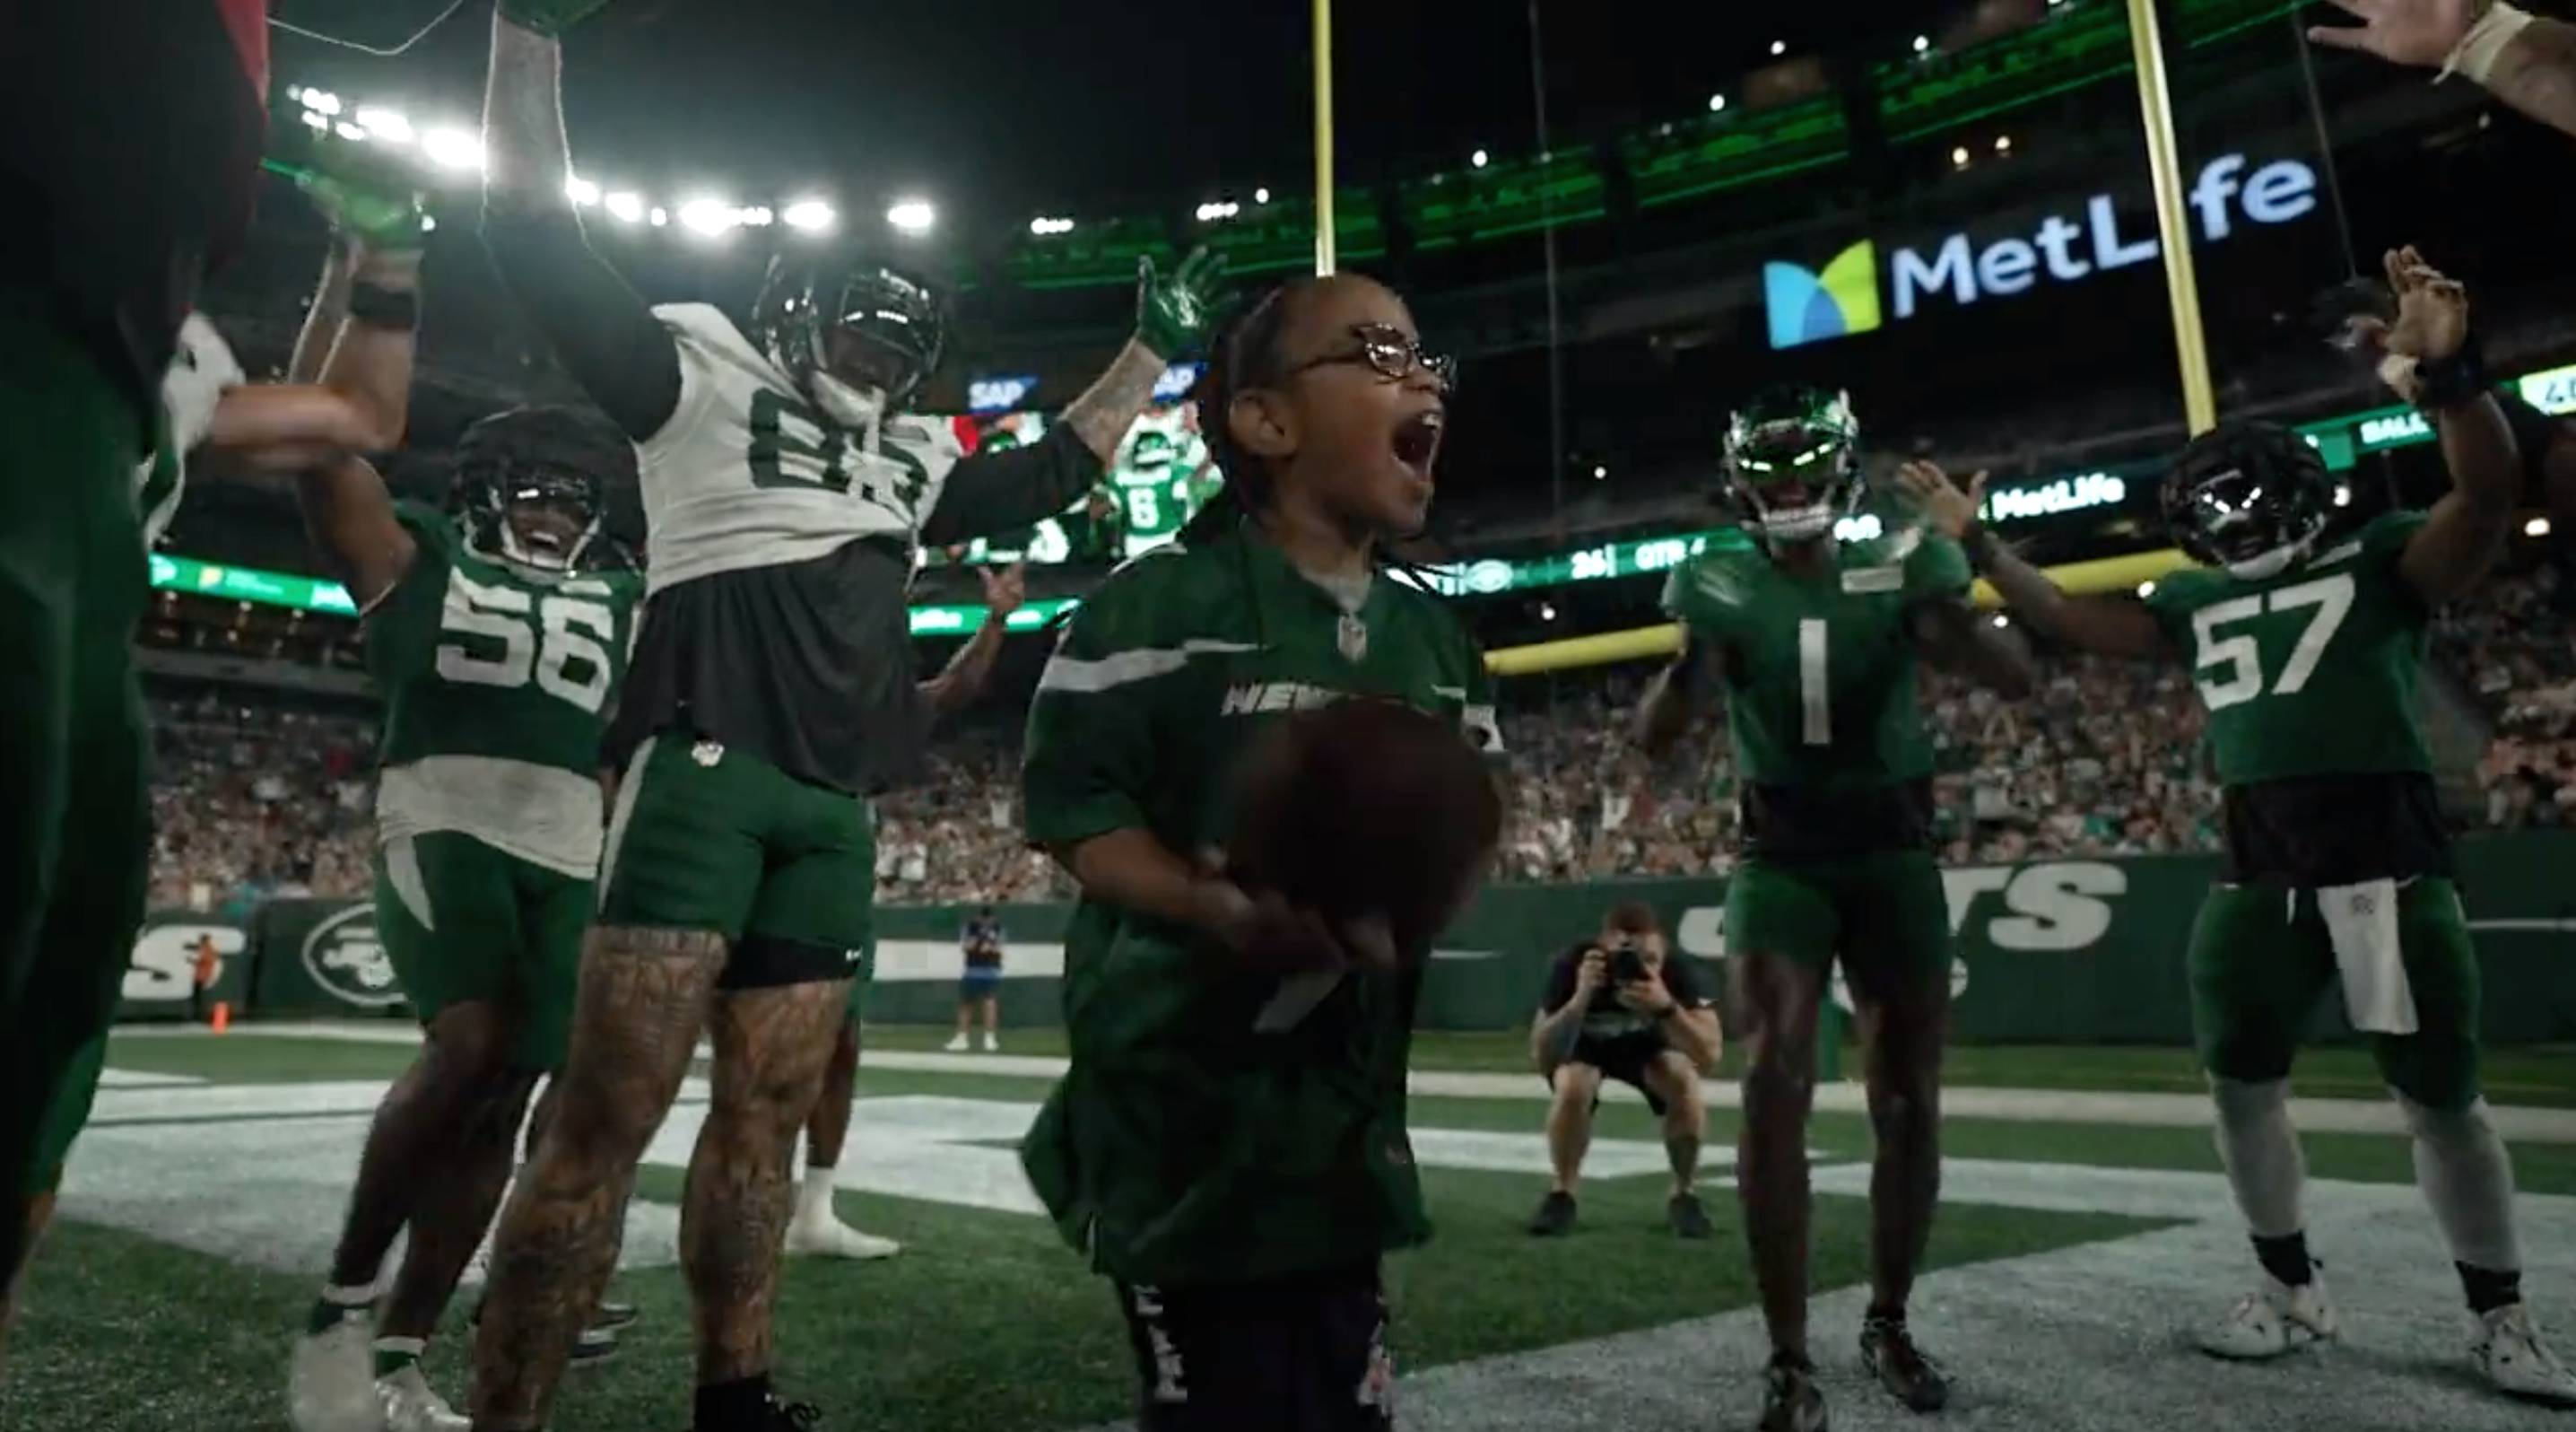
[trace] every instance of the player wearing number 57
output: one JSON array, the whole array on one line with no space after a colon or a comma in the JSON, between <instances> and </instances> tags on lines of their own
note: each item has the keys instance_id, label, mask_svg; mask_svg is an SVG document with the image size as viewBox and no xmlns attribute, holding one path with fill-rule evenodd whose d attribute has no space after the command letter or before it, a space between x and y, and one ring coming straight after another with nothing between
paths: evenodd
<instances>
[{"instance_id":1,"label":"player wearing number 57","mask_svg":"<svg viewBox=\"0 0 2576 1432\"><path fill-rule=\"evenodd\" d=\"M1903 481L2031 625L2072 646L2105 655L2185 661L2193 673L2222 790L2223 865L2197 919L2186 958L2197 1045L2215 1097L2219 1150L2262 1271L2253 1290L2227 1307L2200 1337L2210 1354L2244 1360L2276 1357L2338 1333L2338 1315L2308 1250L2301 1206L2302 1158L2285 1103L2295 1041L2327 986L2339 978L2349 1022L2367 1037L2413 1137L2415 1170L2461 1276L2477 1369L2502 1392L2576 1404L2576 1383L2545 1347L2521 1298L2509 1160L2478 1093L2478 967L2461 906L2415 698L2432 611L2476 581L2502 545L2520 476L2511 431L2474 356L2464 292L2407 249L2385 259L2399 315L2368 333L2383 378L2434 423L2454 486L2428 511L2344 517L2318 453L2294 431L2264 423L2227 423L2189 444L2164 480L2161 503L2176 545L2202 565L2165 576L2143 599L2068 596L1976 524L1979 480L1962 492L1931 465L1912 466Z\"/></svg>"},{"instance_id":2,"label":"player wearing number 57","mask_svg":"<svg viewBox=\"0 0 2576 1432\"><path fill-rule=\"evenodd\" d=\"M1946 1377L1913 1343L1904 1314L1938 1195L1938 1066L1950 992L1950 920L1930 845L1933 755L1916 692L1916 669L1926 658L2015 696L2032 684L2027 652L1968 606L1969 569L1955 541L1912 525L1867 538L1846 524L1866 497L1857 424L1845 394L1794 387L1761 395L1731 418L1716 499L1740 524L1671 576L1664 604L1685 626L1684 653L1653 685L1639 711L1640 738L1653 751L1682 735L1694 710L1723 694L1740 774L1742 856L1729 887L1725 926L1747 1053L1739 1169L1745 1228L1772 1345L1760 1425L1767 1432L1816 1432L1826 1415L1805 1338L1809 1193L1804 1131L1813 1091L1819 1007L1838 960L1867 1030L1868 1100L1877 1135L1871 1221L1873 1299L1859 1339L1864 1360L1890 1392L1920 1412L1945 1403ZM1882 522L1902 513L1874 502Z\"/></svg>"}]
</instances>

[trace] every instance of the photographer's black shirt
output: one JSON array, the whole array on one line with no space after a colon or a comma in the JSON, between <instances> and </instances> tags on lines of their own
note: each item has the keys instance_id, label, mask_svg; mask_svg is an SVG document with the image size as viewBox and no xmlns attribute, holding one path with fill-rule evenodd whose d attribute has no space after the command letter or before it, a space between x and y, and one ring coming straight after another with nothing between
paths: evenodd
<instances>
[{"instance_id":1,"label":"photographer's black shirt","mask_svg":"<svg viewBox=\"0 0 2576 1432\"><path fill-rule=\"evenodd\" d=\"M1589 1052L1635 1045L1648 1054L1664 1047L1664 1038L1655 1021L1616 1002L1615 976L1598 991L1584 1018L1578 1038L1577 1050L1586 1052L1585 1062L1598 1062L1588 1056ZM1581 961L1597 944L1587 940L1560 954L1553 963L1542 1004L1542 1015L1554 1015L1573 999ZM1682 1010L1707 1009L1713 1002L1688 958L1668 952L1660 971L1666 991Z\"/></svg>"}]
</instances>

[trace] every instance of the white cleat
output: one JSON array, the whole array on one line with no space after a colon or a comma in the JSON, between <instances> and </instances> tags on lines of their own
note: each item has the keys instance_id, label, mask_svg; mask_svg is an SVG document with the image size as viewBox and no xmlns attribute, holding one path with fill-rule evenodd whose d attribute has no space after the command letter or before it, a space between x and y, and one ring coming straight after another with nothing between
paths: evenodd
<instances>
[{"instance_id":1,"label":"white cleat","mask_svg":"<svg viewBox=\"0 0 2576 1432\"><path fill-rule=\"evenodd\" d=\"M2256 1290L2239 1299L2220 1320L2200 1334L2200 1345L2209 1354L2230 1359L2254 1361L2278 1357L2318 1341L2337 1337L2338 1319L2319 1270L2312 1270L2310 1282L2296 1287L2285 1285L2266 1272Z\"/></svg>"},{"instance_id":2,"label":"white cleat","mask_svg":"<svg viewBox=\"0 0 2576 1432\"><path fill-rule=\"evenodd\" d=\"M2576 1407L2576 1378L2540 1340L2539 1331L2526 1305L2517 1302L2491 1310L2478 1318L2478 1330L2471 1343L2471 1355L2482 1374L2498 1390L2512 1396L2561 1407Z\"/></svg>"},{"instance_id":3,"label":"white cleat","mask_svg":"<svg viewBox=\"0 0 2576 1432\"><path fill-rule=\"evenodd\" d=\"M862 1233L828 1215L812 1219L798 1218L792 1222L785 1241L785 1250L789 1255L830 1257L861 1261L890 1258L901 1251L901 1245L895 1241Z\"/></svg>"},{"instance_id":4,"label":"white cleat","mask_svg":"<svg viewBox=\"0 0 2576 1432\"><path fill-rule=\"evenodd\" d=\"M999 1052L1000 1047L997 1034L989 1032L984 1035L982 1046L983 1051L988 1053Z\"/></svg>"},{"instance_id":5,"label":"white cleat","mask_svg":"<svg viewBox=\"0 0 2576 1432\"><path fill-rule=\"evenodd\" d=\"M289 1423L295 1432L379 1432L385 1426L374 1383L372 1310L362 1307L348 1308L325 1329L297 1337L290 1356Z\"/></svg>"},{"instance_id":6,"label":"white cleat","mask_svg":"<svg viewBox=\"0 0 2576 1432\"><path fill-rule=\"evenodd\" d=\"M413 1364L376 1383L382 1411L384 1432L470 1432L472 1420L459 1414L428 1385L419 1367Z\"/></svg>"},{"instance_id":7,"label":"white cleat","mask_svg":"<svg viewBox=\"0 0 2576 1432\"><path fill-rule=\"evenodd\" d=\"M961 1032L956 1034L942 1046L943 1052L967 1052L969 1048L969 1036L965 1033Z\"/></svg>"}]
</instances>

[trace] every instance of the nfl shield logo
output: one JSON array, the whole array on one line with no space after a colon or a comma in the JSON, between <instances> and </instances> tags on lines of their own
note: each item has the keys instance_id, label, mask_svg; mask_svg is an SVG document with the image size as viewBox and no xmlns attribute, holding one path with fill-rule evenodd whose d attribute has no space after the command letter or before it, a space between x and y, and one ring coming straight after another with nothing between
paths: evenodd
<instances>
[{"instance_id":1,"label":"nfl shield logo","mask_svg":"<svg viewBox=\"0 0 2576 1432\"><path fill-rule=\"evenodd\" d=\"M710 740L700 740L694 746L691 753L694 761L702 767L711 768L717 765L722 759L725 747L719 742Z\"/></svg>"},{"instance_id":2,"label":"nfl shield logo","mask_svg":"<svg viewBox=\"0 0 2576 1432\"><path fill-rule=\"evenodd\" d=\"M1337 628L1337 645L1342 655L1353 663L1363 660L1367 654L1369 637L1365 623L1355 615L1345 615L1340 618Z\"/></svg>"}]
</instances>

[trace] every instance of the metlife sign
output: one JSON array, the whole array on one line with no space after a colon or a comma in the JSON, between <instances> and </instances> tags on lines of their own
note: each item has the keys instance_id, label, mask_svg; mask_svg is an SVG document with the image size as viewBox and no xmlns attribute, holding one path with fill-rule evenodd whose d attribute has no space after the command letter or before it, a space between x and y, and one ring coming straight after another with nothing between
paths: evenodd
<instances>
[{"instance_id":1,"label":"metlife sign","mask_svg":"<svg viewBox=\"0 0 2576 1432\"><path fill-rule=\"evenodd\" d=\"M2152 222L2125 220L2112 193L2092 195L2075 214L2049 212L2030 234L1981 240L1965 229L1924 245L1893 248L1879 264L1876 244L1866 239L1842 248L1819 272L1780 260L1765 265L1764 285L1772 348L1785 348L1871 330L1940 307L1961 308L2029 293L2043 285L2081 282L2098 274L2154 262L2162 253ZM2292 158L2255 166L2243 153L2210 159L2198 172L2185 199L2202 243L2222 243L2243 227L2288 225L2316 211L2318 179L2310 165Z\"/></svg>"}]
</instances>

